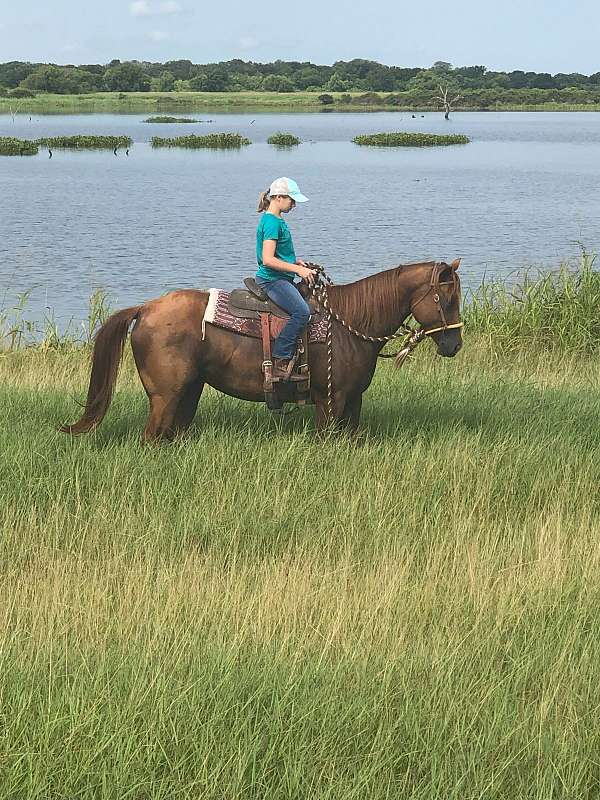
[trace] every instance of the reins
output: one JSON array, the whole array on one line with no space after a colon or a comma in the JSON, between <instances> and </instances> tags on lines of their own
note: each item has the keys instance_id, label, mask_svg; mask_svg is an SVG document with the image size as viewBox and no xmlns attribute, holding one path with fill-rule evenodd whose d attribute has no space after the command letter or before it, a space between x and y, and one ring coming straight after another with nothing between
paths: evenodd
<instances>
[{"instance_id":1,"label":"reins","mask_svg":"<svg viewBox=\"0 0 600 800\"><path fill-rule=\"evenodd\" d=\"M365 341L376 343L386 343L393 340L402 338L406 340L401 350L391 354L378 354L377 358L396 358L396 367L401 367L416 346L427 336L443 331L463 328L463 323L448 323L445 316L437 289L443 285L452 285L454 292L457 288L457 276L453 270L452 281L440 283L439 278L442 268L446 266L443 262L435 262L429 286L425 293L410 307L410 313L433 291L433 299L441 319L442 325L432 328L424 328L414 329L407 325L402 325L396 333L387 336L375 337L362 333L354 328L336 312L330 307L327 291L327 286L334 285L332 280L321 265L307 261L307 267L317 270L318 274L317 280L313 286L309 287L311 295L325 311L327 316L327 400L329 421L332 417L332 317L353 335Z\"/></svg>"}]
</instances>

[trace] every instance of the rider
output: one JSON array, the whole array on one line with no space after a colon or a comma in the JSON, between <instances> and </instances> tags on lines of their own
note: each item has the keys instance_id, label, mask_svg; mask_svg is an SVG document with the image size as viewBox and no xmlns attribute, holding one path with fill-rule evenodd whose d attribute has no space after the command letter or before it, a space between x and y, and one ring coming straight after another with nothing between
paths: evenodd
<instances>
[{"instance_id":1,"label":"rider","mask_svg":"<svg viewBox=\"0 0 600 800\"><path fill-rule=\"evenodd\" d=\"M263 213L257 228L257 256L258 268L255 280L271 300L290 314L289 320L273 344L273 375L283 380L305 380L300 376L291 375L290 361L295 354L297 339L309 320L310 308L294 284L294 279L296 275L307 282L309 286L313 286L317 275L316 270L308 268L304 262L296 257L290 231L282 215L290 212L298 202L305 202L309 199L301 193L296 182L286 177L281 177L272 182L269 189L260 193L257 211Z\"/></svg>"}]
</instances>

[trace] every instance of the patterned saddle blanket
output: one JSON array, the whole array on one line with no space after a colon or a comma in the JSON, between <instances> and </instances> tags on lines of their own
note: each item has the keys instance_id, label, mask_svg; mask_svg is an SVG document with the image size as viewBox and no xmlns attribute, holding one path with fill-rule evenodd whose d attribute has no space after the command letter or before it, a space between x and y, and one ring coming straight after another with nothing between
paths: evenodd
<instances>
[{"instance_id":1,"label":"patterned saddle blanket","mask_svg":"<svg viewBox=\"0 0 600 800\"><path fill-rule=\"evenodd\" d=\"M232 331L238 334L260 339L262 336L260 319L251 319L235 315L229 303L230 293L221 289L209 289L209 299L202 322L202 335L205 339L205 327L207 323L222 328ZM321 314L311 315L308 328L309 343L322 343L326 341L327 333L327 319ZM270 330L272 340L277 337L290 317L278 317L270 315Z\"/></svg>"}]
</instances>

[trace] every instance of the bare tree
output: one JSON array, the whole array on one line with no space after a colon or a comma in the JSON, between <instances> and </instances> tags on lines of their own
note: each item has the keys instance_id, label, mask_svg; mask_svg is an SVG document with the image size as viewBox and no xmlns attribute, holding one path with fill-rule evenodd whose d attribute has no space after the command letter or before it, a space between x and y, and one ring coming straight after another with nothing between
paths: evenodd
<instances>
[{"instance_id":1,"label":"bare tree","mask_svg":"<svg viewBox=\"0 0 600 800\"><path fill-rule=\"evenodd\" d=\"M12 105L13 104L9 105L9 112L11 115L13 124L15 121L16 115L18 112L19 108L23 101L24 100L20 100L17 104L15 108L13 109Z\"/></svg>"},{"instance_id":2,"label":"bare tree","mask_svg":"<svg viewBox=\"0 0 600 800\"><path fill-rule=\"evenodd\" d=\"M441 102L444 108L445 113L444 115L446 120L449 120L449 115L452 110L453 105L461 98L460 94L456 95L452 100L448 100L448 87L442 87L442 85L439 85L439 89L440 93L437 99Z\"/></svg>"}]
</instances>

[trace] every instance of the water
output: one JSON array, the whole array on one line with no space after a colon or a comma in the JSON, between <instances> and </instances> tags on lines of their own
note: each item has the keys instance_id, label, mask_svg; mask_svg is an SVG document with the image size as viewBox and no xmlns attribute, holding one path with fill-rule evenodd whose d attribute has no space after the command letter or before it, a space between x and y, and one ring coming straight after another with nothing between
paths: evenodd
<instances>
[{"instance_id":1,"label":"water","mask_svg":"<svg viewBox=\"0 0 600 800\"><path fill-rule=\"evenodd\" d=\"M484 275L508 279L529 266L554 269L562 259L575 259L582 244L592 251L600 246L600 113L457 113L446 123L441 114L380 113L189 114L205 121L196 125L153 125L141 123L149 114L37 115L0 116L0 134L27 138L76 133L128 134L135 140L128 157L123 153L54 151L52 160L44 150L35 158L0 158L0 308L9 309L18 293L32 288L28 306L30 319L41 320L51 307L60 323L85 318L89 295L97 286L107 289L116 308L138 303L176 287L234 286L255 269L256 196L279 174L294 177L311 200L288 216L299 257L322 263L339 283L405 262L462 257L461 275L466 286L476 286ZM394 130L467 133L473 140L468 146L426 149L383 149L359 147L349 142L355 134ZM148 143L152 135L172 136L233 130L248 136L254 143L238 152L170 150L152 150ZM282 152L266 144L267 136L278 130L294 132L305 144Z\"/></svg>"}]
</instances>

